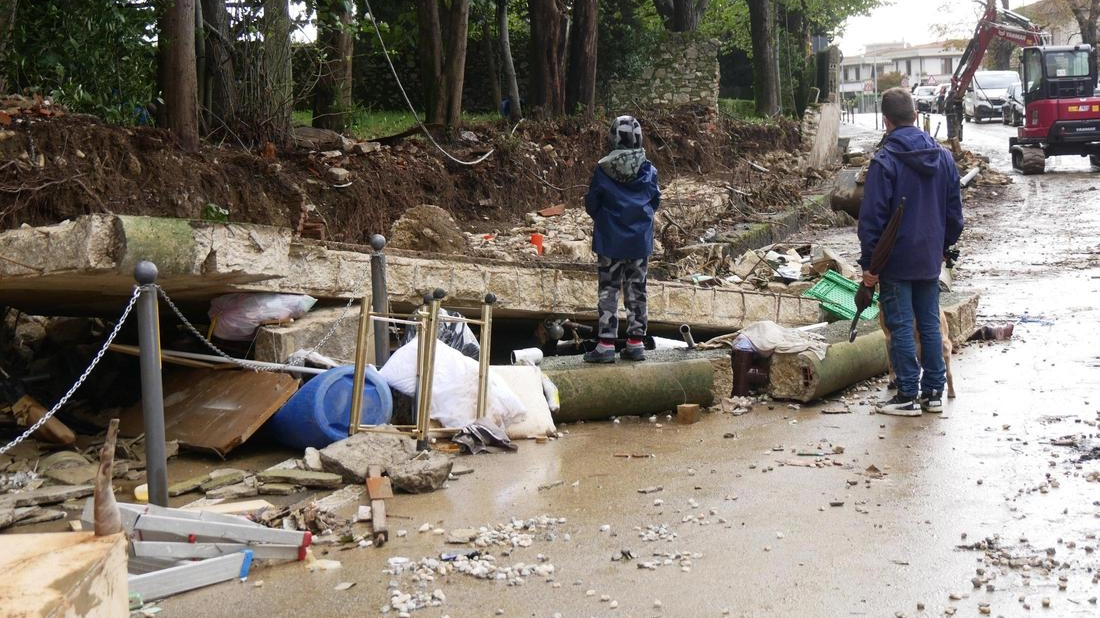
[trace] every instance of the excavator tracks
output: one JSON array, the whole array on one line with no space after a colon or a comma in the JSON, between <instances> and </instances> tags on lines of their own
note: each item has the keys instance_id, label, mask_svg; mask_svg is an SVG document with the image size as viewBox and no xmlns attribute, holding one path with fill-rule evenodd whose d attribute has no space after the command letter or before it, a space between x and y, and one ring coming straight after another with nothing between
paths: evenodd
<instances>
[{"instance_id":1,"label":"excavator tracks","mask_svg":"<svg viewBox=\"0 0 1100 618\"><path fill-rule=\"evenodd\" d=\"M1037 147L1018 147L1012 150L1012 163L1013 167L1025 175L1030 175L1043 174L1045 171L1045 164L1046 156L1043 150Z\"/></svg>"}]
</instances>

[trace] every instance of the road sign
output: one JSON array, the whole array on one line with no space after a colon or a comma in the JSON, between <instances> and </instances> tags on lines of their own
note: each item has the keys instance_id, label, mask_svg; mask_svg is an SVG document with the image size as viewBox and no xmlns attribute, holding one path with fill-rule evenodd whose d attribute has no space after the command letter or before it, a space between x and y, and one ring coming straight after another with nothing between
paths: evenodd
<instances>
[{"instance_id":1,"label":"road sign","mask_svg":"<svg viewBox=\"0 0 1100 618\"><path fill-rule=\"evenodd\" d=\"M902 81L901 79L900 87L908 89L910 86L910 81L908 76L903 76Z\"/></svg>"},{"instance_id":2,"label":"road sign","mask_svg":"<svg viewBox=\"0 0 1100 618\"><path fill-rule=\"evenodd\" d=\"M871 80L866 80L863 85L863 91L866 93L870 93L874 92L874 82Z\"/></svg>"}]
</instances>

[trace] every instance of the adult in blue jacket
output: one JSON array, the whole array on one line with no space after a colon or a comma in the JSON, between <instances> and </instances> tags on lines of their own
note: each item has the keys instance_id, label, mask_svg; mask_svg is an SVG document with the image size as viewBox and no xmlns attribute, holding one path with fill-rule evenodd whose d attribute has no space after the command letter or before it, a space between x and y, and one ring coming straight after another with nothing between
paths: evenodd
<instances>
[{"instance_id":1,"label":"adult in blue jacket","mask_svg":"<svg viewBox=\"0 0 1100 618\"><path fill-rule=\"evenodd\" d=\"M883 94L881 107L887 132L884 142L873 158L867 173L858 226L864 283L871 287L880 286L879 301L885 324L890 331L892 365L896 373L898 390L895 396L878 407L879 413L918 417L922 412L942 412L942 395L946 377L939 318L939 276L945 252L958 241L964 226L958 173L952 155L927 134L915 127L916 113L911 94L903 88L891 88ZM871 255L893 213L903 198L907 200L895 244L885 267L878 273L867 273ZM918 360L914 336L914 325L919 332L921 346Z\"/></svg>"},{"instance_id":2,"label":"adult in blue jacket","mask_svg":"<svg viewBox=\"0 0 1100 618\"><path fill-rule=\"evenodd\" d=\"M625 360L640 361L645 359L643 342L648 324L646 287L648 260L653 248L654 216L661 202L656 168L647 158L643 148L640 123L631 116L620 116L612 122L609 135L612 151L598 162L585 197L586 210L594 222L592 249L598 256L598 345L583 356L586 362L612 363L615 359L615 340L618 336L618 297L622 289L627 316L627 342L620 355Z\"/></svg>"}]
</instances>

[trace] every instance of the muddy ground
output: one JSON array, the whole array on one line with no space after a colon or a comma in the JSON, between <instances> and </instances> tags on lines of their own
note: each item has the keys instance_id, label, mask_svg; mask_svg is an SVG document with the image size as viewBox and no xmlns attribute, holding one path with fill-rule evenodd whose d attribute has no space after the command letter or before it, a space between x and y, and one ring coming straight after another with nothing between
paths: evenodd
<instances>
[{"instance_id":1,"label":"muddy ground","mask_svg":"<svg viewBox=\"0 0 1100 618\"><path fill-rule=\"evenodd\" d=\"M473 470L434 494L398 497L390 509L401 535L382 549L337 545L317 552L342 564L337 570L309 572L299 563L260 570L247 582L222 585L162 602L166 615L395 615L394 599L442 592L440 605L412 611L412 616L721 616L833 618L837 616L1096 616L1100 586L1097 529L1100 464L1094 457L1097 440L1097 322L1100 317L1100 222L1091 174L1072 158L1054 163L1046 177L1012 175L1001 151L1008 139L997 126L968 129L971 146L988 155L1012 183L989 190L987 201L969 200L956 289L982 293L981 322L1015 324L1012 339L963 345L952 362L959 397L947 403L945 413L908 419L871 415L873 404L889 396L883 380L872 380L809 406L764 401L742 416L709 413L697 425L679 426L664 416L562 426L563 438L543 445L524 443L518 453L460 458L459 466ZM520 524L530 524L531 545L486 549L501 567L544 566L532 576L487 582L458 572L406 568L457 550L433 531ZM805 233L806 239L826 243L842 253L854 253L854 231L851 227ZM873 137L868 116L857 135ZM624 451L648 457L616 458Z\"/></svg>"}]
</instances>

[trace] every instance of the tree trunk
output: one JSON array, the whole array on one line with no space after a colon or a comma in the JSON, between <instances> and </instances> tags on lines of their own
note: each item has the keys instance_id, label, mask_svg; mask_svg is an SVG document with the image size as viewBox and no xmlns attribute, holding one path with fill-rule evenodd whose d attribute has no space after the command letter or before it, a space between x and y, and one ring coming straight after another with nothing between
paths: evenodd
<instances>
[{"instance_id":1,"label":"tree trunk","mask_svg":"<svg viewBox=\"0 0 1100 618\"><path fill-rule=\"evenodd\" d=\"M345 0L325 0L318 3L317 13L318 31L318 43L323 55L321 71L315 90L312 126L341 132L346 129L352 104L352 72L353 38L351 34L352 17L349 3Z\"/></svg>"},{"instance_id":2,"label":"tree trunk","mask_svg":"<svg viewBox=\"0 0 1100 618\"><path fill-rule=\"evenodd\" d=\"M779 112L778 75L775 57L774 22L774 4L767 0L747 0L749 11L754 71L754 88L757 113L763 116L773 116Z\"/></svg>"},{"instance_id":3,"label":"tree trunk","mask_svg":"<svg viewBox=\"0 0 1100 618\"><path fill-rule=\"evenodd\" d=\"M597 50L598 2L594 0L574 0L573 11L573 21L570 33L565 100L566 110L573 114L581 110L590 114L595 109L595 95Z\"/></svg>"},{"instance_id":4,"label":"tree trunk","mask_svg":"<svg viewBox=\"0 0 1100 618\"><path fill-rule=\"evenodd\" d=\"M7 66L7 59L9 52L9 46L12 28L14 23L15 15L18 4L18 0L0 0L0 66ZM8 92L7 74L0 70L0 93L4 93Z\"/></svg>"},{"instance_id":5,"label":"tree trunk","mask_svg":"<svg viewBox=\"0 0 1100 618\"><path fill-rule=\"evenodd\" d=\"M209 133L218 133L219 129L234 131L238 130L237 121L238 97L235 66L230 43L228 25L229 21L224 0L203 0L204 29L207 54L207 107L205 111L207 117L204 123Z\"/></svg>"},{"instance_id":6,"label":"tree trunk","mask_svg":"<svg viewBox=\"0 0 1100 618\"><path fill-rule=\"evenodd\" d=\"M419 39L418 43L425 112L425 122L429 124L442 124L444 119L444 98L442 94L443 83L442 78L442 35L439 12L438 0L417 0L418 30Z\"/></svg>"},{"instance_id":7,"label":"tree trunk","mask_svg":"<svg viewBox=\"0 0 1100 618\"><path fill-rule=\"evenodd\" d=\"M499 32L504 81L510 103L509 110L509 119L513 122L518 122L522 117L522 107L511 48L508 21L508 0L497 0L497 23Z\"/></svg>"},{"instance_id":8,"label":"tree trunk","mask_svg":"<svg viewBox=\"0 0 1100 618\"><path fill-rule=\"evenodd\" d=\"M174 4L170 5L165 9L160 36L164 43L164 69L162 73L163 80L160 86L164 95L166 126L175 137L182 149L189 152L197 151L199 147L197 85L195 47L195 0L175 0Z\"/></svg>"},{"instance_id":9,"label":"tree trunk","mask_svg":"<svg viewBox=\"0 0 1100 618\"><path fill-rule=\"evenodd\" d=\"M264 15L262 24L263 44L263 70L262 78L265 82L257 107L260 112L257 138L262 142L271 142L283 149L292 145L291 122L291 113L293 105L293 88L290 37L291 25L287 0L263 0Z\"/></svg>"},{"instance_id":10,"label":"tree trunk","mask_svg":"<svg viewBox=\"0 0 1100 618\"><path fill-rule=\"evenodd\" d=\"M490 78L489 82L494 109L500 105L503 97L501 85L499 64L498 64L496 51L494 47L494 39L492 31L492 21L486 18L482 22L482 41L483 51L487 64Z\"/></svg>"},{"instance_id":11,"label":"tree trunk","mask_svg":"<svg viewBox=\"0 0 1100 618\"><path fill-rule=\"evenodd\" d=\"M461 125L462 102L464 75L468 38L469 0L450 0L450 7L447 13L446 53L443 74L445 98L444 125L449 129L453 129Z\"/></svg>"},{"instance_id":12,"label":"tree trunk","mask_svg":"<svg viewBox=\"0 0 1100 618\"><path fill-rule=\"evenodd\" d=\"M709 4L710 0L654 0L655 7L662 18L666 29L672 32L689 32L697 30L701 19Z\"/></svg>"},{"instance_id":13,"label":"tree trunk","mask_svg":"<svg viewBox=\"0 0 1100 618\"><path fill-rule=\"evenodd\" d=\"M552 116L564 114L564 59L567 30L566 17L558 0L528 0L528 6L531 28L532 64L532 75L531 96L535 107L540 108L544 115Z\"/></svg>"},{"instance_id":14,"label":"tree trunk","mask_svg":"<svg viewBox=\"0 0 1100 618\"><path fill-rule=\"evenodd\" d=\"M1089 0L1085 2L1077 0L1067 2L1079 26L1081 39L1082 42L1093 46L1095 55L1098 35L1098 26L1097 22L1100 17L1100 0Z\"/></svg>"}]
</instances>

